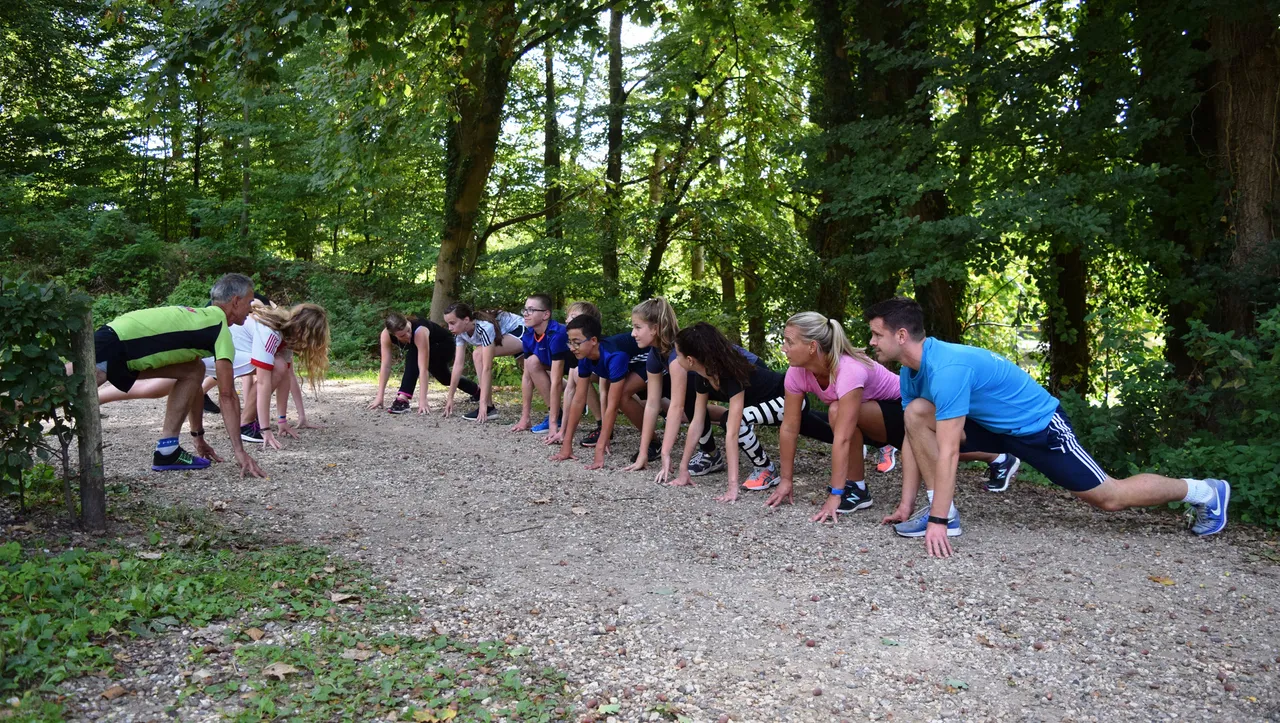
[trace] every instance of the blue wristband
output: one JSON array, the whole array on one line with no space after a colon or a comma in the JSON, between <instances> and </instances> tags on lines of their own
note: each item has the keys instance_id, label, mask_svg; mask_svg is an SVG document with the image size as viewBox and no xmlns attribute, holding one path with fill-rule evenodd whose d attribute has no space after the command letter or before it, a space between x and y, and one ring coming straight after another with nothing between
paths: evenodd
<instances>
[{"instance_id":1,"label":"blue wristband","mask_svg":"<svg viewBox=\"0 0 1280 723\"><path fill-rule=\"evenodd\" d=\"M830 495L838 495L843 496L845 489L838 489L830 486L829 491Z\"/></svg>"}]
</instances>

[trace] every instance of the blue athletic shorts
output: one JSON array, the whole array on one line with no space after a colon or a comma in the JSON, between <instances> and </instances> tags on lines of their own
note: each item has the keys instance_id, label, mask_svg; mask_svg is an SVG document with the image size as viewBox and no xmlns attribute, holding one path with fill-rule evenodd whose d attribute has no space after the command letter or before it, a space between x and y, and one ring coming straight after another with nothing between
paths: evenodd
<instances>
[{"instance_id":1,"label":"blue athletic shorts","mask_svg":"<svg viewBox=\"0 0 1280 723\"><path fill-rule=\"evenodd\" d=\"M1047 427L1040 432L1018 436L994 433L968 418L965 425L965 440L961 447L961 452L1007 453L1018 457L1035 468L1055 484L1073 492L1085 492L1105 482L1106 473L1081 445L1065 412L1059 404Z\"/></svg>"}]
</instances>

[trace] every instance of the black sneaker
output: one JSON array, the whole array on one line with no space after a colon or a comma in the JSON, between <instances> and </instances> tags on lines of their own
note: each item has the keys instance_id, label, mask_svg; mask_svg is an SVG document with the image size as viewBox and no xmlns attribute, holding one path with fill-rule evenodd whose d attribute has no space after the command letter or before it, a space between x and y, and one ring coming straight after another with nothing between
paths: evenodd
<instances>
[{"instance_id":1,"label":"black sneaker","mask_svg":"<svg viewBox=\"0 0 1280 723\"><path fill-rule=\"evenodd\" d=\"M649 463L655 463L661 460L662 450L662 444L661 440L655 440L649 444L647 458Z\"/></svg>"},{"instance_id":2,"label":"black sneaker","mask_svg":"<svg viewBox=\"0 0 1280 723\"><path fill-rule=\"evenodd\" d=\"M203 411L207 413L216 414L220 414L221 412L219 405L215 403L207 393L203 396Z\"/></svg>"},{"instance_id":3,"label":"black sneaker","mask_svg":"<svg viewBox=\"0 0 1280 723\"><path fill-rule=\"evenodd\" d=\"M585 435L581 441L581 446L586 447L594 447L597 445L602 429L602 424L598 422L594 430Z\"/></svg>"},{"instance_id":4,"label":"black sneaker","mask_svg":"<svg viewBox=\"0 0 1280 723\"><path fill-rule=\"evenodd\" d=\"M153 453L152 471L172 471L205 469L211 465L210 460L193 455L180 447L166 456L157 451Z\"/></svg>"},{"instance_id":5,"label":"black sneaker","mask_svg":"<svg viewBox=\"0 0 1280 723\"><path fill-rule=\"evenodd\" d=\"M242 441L248 442L261 443L264 441L258 423L255 421L248 424L242 425L240 429Z\"/></svg>"},{"instance_id":6,"label":"black sneaker","mask_svg":"<svg viewBox=\"0 0 1280 723\"><path fill-rule=\"evenodd\" d=\"M496 406L490 405L488 408L485 420L493 420L498 418L498 412ZM469 421L478 421L480 411L479 408L463 415L463 418Z\"/></svg>"},{"instance_id":7,"label":"black sneaker","mask_svg":"<svg viewBox=\"0 0 1280 723\"><path fill-rule=\"evenodd\" d=\"M388 410L390 414L402 414L410 412L410 403L408 400L401 397L396 399Z\"/></svg>"},{"instance_id":8,"label":"black sneaker","mask_svg":"<svg viewBox=\"0 0 1280 723\"><path fill-rule=\"evenodd\" d=\"M837 509L838 513L847 513L868 508L872 505L872 499L869 488L862 490L856 485L850 482L846 482L843 495L840 503Z\"/></svg>"},{"instance_id":9,"label":"black sneaker","mask_svg":"<svg viewBox=\"0 0 1280 723\"><path fill-rule=\"evenodd\" d=\"M718 448L710 453L699 450L695 453L688 466L688 471L691 476L703 476L726 468L726 463L723 455Z\"/></svg>"},{"instance_id":10,"label":"black sneaker","mask_svg":"<svg viewBox=\"0 0 1280 723\"><path fill-rule=\"evenodd\" d=\"M1021 464L1020 459L1010 454L1005 454L1005 460L1001 463L989 463L988 468L989 477L985 487L988 492L1001 493L1007 490L1017 473Z\"/></svg>"}]
</instances>

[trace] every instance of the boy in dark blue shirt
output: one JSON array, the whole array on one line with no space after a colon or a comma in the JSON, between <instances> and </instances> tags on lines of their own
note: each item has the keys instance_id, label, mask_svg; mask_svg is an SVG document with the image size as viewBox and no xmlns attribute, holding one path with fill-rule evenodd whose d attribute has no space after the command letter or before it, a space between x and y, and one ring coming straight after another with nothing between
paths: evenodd
<instances>
[{"instance_id":1,"label":"boy in dark blue shirt","mask_svg":"<svg viewBox=\"0 0 1280 723\"><path fill-rule=\"evenodd\" d=\"M531 429L534 434L545 434L559 428L563 379L567 373L569 360L574 358L568 346L565 327L552 318L552 301L546 294L534 294L527 298L523 311L523 321L527 331L522 338L524 358L522 380L523 405L521 417L510 431L519 431L530 429L532 397L535 388L547 403L549 410L547 417Z\"/></svg>"},{"instance_id":2,"label":"boy in dark blue shirt","mask_svg":"<svg viewBox=\"0 0 1280 723\"><path fill-rule=\"evenodd\" d=\"M634 398L626 396L624 382L631 371L631 355L624 351L617 351L605 346L602 339L600 321L591 316L581 314L567 324L568 346L578 360L578 376L574 399L585 399L592 374L598 376L601 384L601 396L606 399L600 437L595 449L595 460L586 469L599 469L603 467L618 412L620 408L638 428L642 422L642 407ZM568 411L561 451L550 459L557 461L573 459L573 436L582 415L582 404L575 403Z\"/></svg>"}]
</instances>

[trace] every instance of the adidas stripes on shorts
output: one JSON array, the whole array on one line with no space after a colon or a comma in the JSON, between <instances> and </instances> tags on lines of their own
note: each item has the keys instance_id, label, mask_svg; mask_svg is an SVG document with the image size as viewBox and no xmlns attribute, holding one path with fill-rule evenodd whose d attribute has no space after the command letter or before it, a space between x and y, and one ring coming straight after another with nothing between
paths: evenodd
<instances>
[{"instance_id":1,"label":"adidas stripes on shorts","mask_svg":"<svg viewBox=\"0 0 1280 723\"><path fill-rule=\"evenodd\" d=\"M1107 479L1106 473L1081 445L1065 412L1060 404L1045 429L1028 435L1007 435L993 432L966 418L965 437L960 452L1006 453L1014 455L1032 466L1056 485L1073 492L1083 492L1096 488Z\"/></svg>"}]
</instances>

